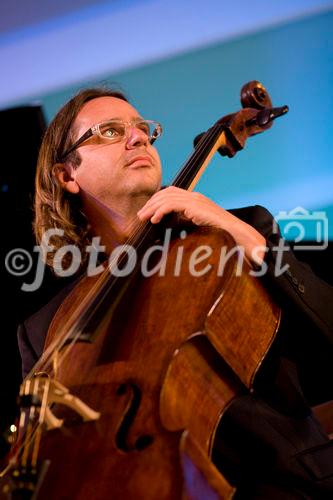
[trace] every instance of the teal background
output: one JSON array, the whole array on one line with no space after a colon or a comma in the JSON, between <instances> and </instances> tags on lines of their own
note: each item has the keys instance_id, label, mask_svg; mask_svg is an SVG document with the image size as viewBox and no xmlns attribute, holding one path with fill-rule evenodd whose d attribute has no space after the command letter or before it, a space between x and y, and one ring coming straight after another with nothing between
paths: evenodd
<instances>
[{"instance_id":1,"label":"teal background","mask_svg":"<svg viewBox=\"0 0 333 500\"><path fill-rule=\"evenodd\" d=\"M163 162L165 183L169 183L192 149L193 138L222 116L238 110L240 106L239 93L241 86L248 81L255 79L263 82L276 106L288 104L290 110L288 114L276 121L270 130L249 139L244 150L231 160L216 155L196 188L226 208L256 204L264 205L274 214L301 206L310 211L324 210L329 218L329 236L333 239L333 174L332 170L333 62L333 11L330 11L198 50L142 67L102 77L98 80L84 82L51 94L35 97L43 104L47 120L51 119L59 108L80 88L91 85L108 84L122 89L144 117L160 121L164 128L164 133L157 146ZM306 239L315 239L315 226L311 221L306 230Z\"/></svg>"}]
</instances>

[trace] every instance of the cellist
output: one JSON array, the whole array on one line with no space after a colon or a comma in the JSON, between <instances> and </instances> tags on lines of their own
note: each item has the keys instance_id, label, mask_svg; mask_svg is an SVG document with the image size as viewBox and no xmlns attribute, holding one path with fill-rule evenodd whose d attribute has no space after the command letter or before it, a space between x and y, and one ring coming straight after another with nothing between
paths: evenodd
<instances>
[{"instance_id":1,"label":"cellist","mask_svg":"<svg viewBox=\"0 0 333 500\"><path fill-rule=\"evenodd\" d=\"M263 280L282 308L283 317L279 335L261 369L254 392L236 398L226 411L217 433L213 459L226 478L237 487L236 498L324 498L333 494L333 443L312 414L309 406L332 399L333 311L328 305L333 299L333 289L314 275L310 269L296 259L290 250L283 252L283 273L276 273L276 247L280 236L273 232L273 219L266 209L257 206L227 211L199 193L193 193L173 187L161 189L161 161L152 142L162 133L159 123L144 119L119 91L95 88L81 91L60 110L49 126L42 143L36 173L35 232L39 244L47 230L62 229L62 235L56 234L46 254L47 263L52 266L56 251L66 245L75 245L79 250L82 271L87 265L94 237L105 255L109 255L116 246L125 242L139 221L160 222L164 216L173 212L195 225L216 227L227 230L255 268L265 270ZM24 375L28 373L42 352L47 330L54 314L75 283L74 279L52 301L20 325L18 335Z\"/></svg>"}]
</instances>

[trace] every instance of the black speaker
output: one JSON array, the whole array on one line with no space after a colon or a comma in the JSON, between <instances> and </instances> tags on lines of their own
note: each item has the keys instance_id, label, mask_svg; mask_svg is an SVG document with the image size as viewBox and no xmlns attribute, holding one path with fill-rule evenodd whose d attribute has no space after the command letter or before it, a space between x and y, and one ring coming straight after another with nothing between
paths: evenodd
<instances>
[{"instance_id":1,"label":"black speaker","mask_svg":"<svg viewBox=\"0 0 333 500\"><path fill-rule=\"evenodd\" d=\"M32 240L31 234L32 206L35 171L38 153L41 141L46 128L46 123L41 106L25 106L0 111L0 193L1 213L3 214L2 227L11 238L6 237L4 243L8 249L18 242L24 246L31 244Z\"/></svg>"},{"instance_id":2,"label":"black speaker","mask_svg":"<svg viewBox=\"0 0 333 500\"><path fill-rule=\"evenodd\" d=\"M46 127L46 123L41 106L33 105L4 110L0 111L0 186L1 230L2 234L0 250L2 263L1 272L1 279L2 291L1 295L2 309L1 317L2 321L0 367L0 403L1 407L0 420L0 455L6 451L7 447L5 439L7 427L14 421L16 413L16 397L21 377L21 364L17 346L16 333L18 324L30 310L34 299L29 293L22 291L22 278L9 271L6 258L12 251L19 248L24 250L33 256L34 239L32 232L32 208L34 189L34 181L38 152Z\"/></svg>"}]
</instances>

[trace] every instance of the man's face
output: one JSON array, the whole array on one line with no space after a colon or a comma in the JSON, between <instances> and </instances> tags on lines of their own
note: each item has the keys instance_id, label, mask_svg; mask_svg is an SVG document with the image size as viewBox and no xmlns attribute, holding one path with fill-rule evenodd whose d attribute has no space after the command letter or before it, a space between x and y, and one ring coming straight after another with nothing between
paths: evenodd
<instances>
[{"instance_id":1,"label":"man's face","mask_svg":"<svg viewBox=\"0 0 333 500\"><path fill-rule=\"evenodd\" d=\"M161 164L159 156L155 148L150 144L146 135L138 128L130 127L127 137L116 143L111 143L108 139L93 135L77 149L81 158L81 163L72 173L80 189L81 194L87 194L110 206L128 197L139 196L150 196L160 188L161 182ZM74 123L74 141L81 137L92 125L111 119L119 119L128 122L141 117L129 103L118 98L105 96L94 99L86 103L79 112Z\"/></svg>"}]
</instances>

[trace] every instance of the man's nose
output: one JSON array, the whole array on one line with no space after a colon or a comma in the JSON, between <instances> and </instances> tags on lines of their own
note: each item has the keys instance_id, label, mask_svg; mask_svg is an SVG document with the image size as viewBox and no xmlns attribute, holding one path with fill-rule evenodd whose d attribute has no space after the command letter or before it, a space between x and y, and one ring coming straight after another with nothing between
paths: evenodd
<instances>
[{"instance_id":1,"label":"man's nose","mask_svg":"<svg viewBox=\"0 0 333 500\"><path fill-rule=\"evenodd\" d=\"M127 134L127 147L132 148L147 144L149 142L149 138L145 132L134 126L130 126L128 129Z\"/></svg>"}]
</instances>

